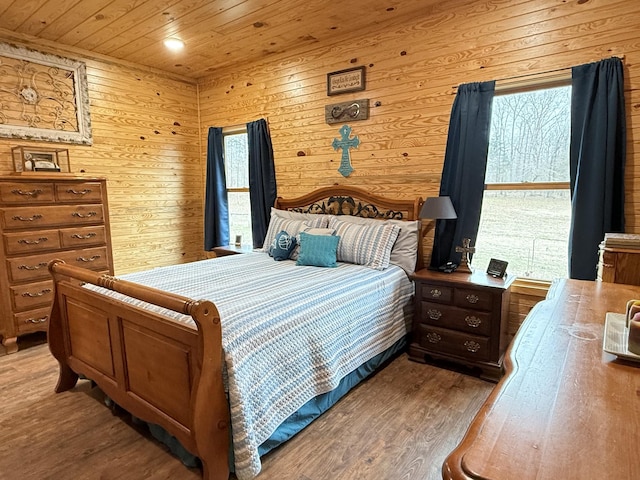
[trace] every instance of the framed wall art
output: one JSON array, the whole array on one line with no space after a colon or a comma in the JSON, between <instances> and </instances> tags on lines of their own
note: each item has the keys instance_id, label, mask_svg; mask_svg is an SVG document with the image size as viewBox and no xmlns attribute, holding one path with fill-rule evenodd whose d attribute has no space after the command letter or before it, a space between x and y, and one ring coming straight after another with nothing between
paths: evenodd
<instances>
[{"instance_id":1,"label":"framed wall art","mask_svg":"<svg viewBox=\"0 0 640 480\"><path fill-rule=\"evenodd\" d=\"M86 67L83 62L5 43L0 42L0 137L91 145L92 140Z\"/></svg>"},{"instance_id":2,"label":"framed wall art","mask_svg":"<svg viewBox=\"0 0 640 480\"><path fill-rule=\"evenodd\" d=\"M365 90L365 67L363 66L337 71L327 74L327 95L331 96L334 95L351 92Z\"/></svg>"}]
</instances>

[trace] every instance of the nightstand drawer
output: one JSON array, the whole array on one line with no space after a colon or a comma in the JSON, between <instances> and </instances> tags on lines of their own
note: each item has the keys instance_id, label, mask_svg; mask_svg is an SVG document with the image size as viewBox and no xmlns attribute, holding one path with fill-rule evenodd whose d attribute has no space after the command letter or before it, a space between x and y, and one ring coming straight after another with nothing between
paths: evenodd
<instances>
[{"instance_id":1,"label":"nightstand drawer","mask_svg":"<svg viewBox=\"0 0 640 480\"><path fill-rule=\"evenodd\" d=\"M420 316L421 322L443 328L449 328L478 335L490 336L491 318L491 314L488 312L477 311L422 301Z\"/></svg>"},{"instance_id":2,"label":"nightstand drawer","mask_svg":"<svg viewBox=\"0 0 640 480\"><path fill-rule=\"evenodd\" d=\"M487 337L477 336L440 328L428 326L424 324L420 326L419 337L419 343L424 349L432 351L435 353L442 353L459 356L466 359L482 361L489 359L490 353L490 339Z\"/></svg>"},{"instance_id":3,"label":"nightstand drawer","mask_svg":"<svg viewBox=\"0 0 640 480\"><path fill-rule=\"evenodd\" d=\"M420 289L421 292L420 295L423 300L427 300L442 303L451 303L453 296L454 288L439 285L421 284Z\"/></svg>"},{"instance_id":4,"label":"nightstand drawer","mask_svg":"<svg viewBox=\"0 0 640 480\"><path fill-rule=\"evenodd\" d=\"M455 290L454 297L454 304L459 307L465 308L469 308L488 311L492 309L492 296L491 292L478 289L471 289L459 288Z\"/></svg>"}]
</instances>

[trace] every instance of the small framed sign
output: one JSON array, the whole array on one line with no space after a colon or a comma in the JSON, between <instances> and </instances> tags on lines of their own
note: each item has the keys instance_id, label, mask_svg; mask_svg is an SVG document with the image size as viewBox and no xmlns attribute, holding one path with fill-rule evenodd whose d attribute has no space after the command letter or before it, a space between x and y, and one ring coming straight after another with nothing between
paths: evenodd
<instances>
[{"instance_id":1,"label":"small framed sign","mask_svg":"<svg viewBox=\"0 0 640 480\"><path fill-rule=\"evenodd\" d=\"M508 262L491 258L489 264L487 271L487 274L499 278L503 278L505 275L508 263Z\"/></svg>"},{"instance_id":2,"label":"small framed sign","mask_svg":"<svg viewBox=\"0 0 640 480\"><path fill-rule=\"evenodd\" d=\"M327 74L327 94L328 96L351 92L365 90L365 66L352 68L338 71Z\"/></svg>"}]
</instances>

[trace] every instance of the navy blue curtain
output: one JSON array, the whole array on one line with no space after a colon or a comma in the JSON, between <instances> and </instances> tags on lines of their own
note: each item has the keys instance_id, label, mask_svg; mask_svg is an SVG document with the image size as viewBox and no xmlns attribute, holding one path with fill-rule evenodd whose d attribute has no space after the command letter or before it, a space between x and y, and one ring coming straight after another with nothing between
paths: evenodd
<instances>
[{"instance_id":1,"label":"navy blue curtain","mask_svg":"<svg viewBox=\"0 0 640 480\"><path fill-rule=\"evenodd\" d=\"M257 248L262 246L270 219L270 211L275 202L277 195L273 150L267 123L264 118L247 124L249 159L249 177L253 247Z\"/></svg>"},{"instance_id":2,"label":"navy blue curtain","mask_svg":"<svg viewBox=\"0 0 640 480\"><path fill-rule=\"evenodd\" d=\"M570 177L572 212L572 219L569 240L569 276L574 279L595 280L597 273L598 247L606 232L624 232L624 170L626 155L626 135L623 69L622 61L616 57L572 68L571 134L570 155Z\"/></svg>"},{"instance_id":3,"label":"navy blue curtain","mask_svg":"<svg viewBox=\"0 0 640 480\"><path fill-rule=\"evenodd\" d=\"M229 244L229 221L224 162L222 128L210 127L208 132L205 204L204 249L208 251L215 247Z\"/></svg>"},{"instance_id":4,"label":"navy blue curtain","mask_svg":"<svg viewBox=\"0 0 640 480\"><path fill-rule=\"evenodd\" d=\"M459 85L452 109L440 190L440 196L449 196L458 216L457 220L437 220L431 261L430 266L434 269L448 261L460 262L460 253L455 253L455 247L462 244L462 238L471 238L471 245L475 245L479 224L483 197L489 140L492 104L495 88L495 81L466 84Z\"/></svg>"}]
</instances>

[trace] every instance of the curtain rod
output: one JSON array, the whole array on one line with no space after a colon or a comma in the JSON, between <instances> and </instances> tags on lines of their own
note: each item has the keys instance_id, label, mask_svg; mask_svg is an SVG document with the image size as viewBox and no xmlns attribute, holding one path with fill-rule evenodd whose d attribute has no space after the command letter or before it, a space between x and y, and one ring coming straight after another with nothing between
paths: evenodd
<instances>
[{"instance_id":1,"label":"curtain rod","mask_svg":"<svg viewBox=\"0 0 640 480\"><path fill-rule=\"evenodd\" d=\"M556 83L561 83L565 78L561 75L552 75L566 72L570 72L573 67L564 67L541 72L531 73L496 79L495 82L506 82L515 81L531 77L538 77L539 83L537 80L534 84L541 85ZM503 85L501 89L500 85L496 85L496 93L502 89L509 89L518 88L517 86L511 85ZM613 55L609 58L617 57L624 61L625 55ZM454 91L450 93L454 94L459 85L452 86ZM531 83L527 83L523 82L523 87L531 86Z\"/></svg>"}]
</instances>

